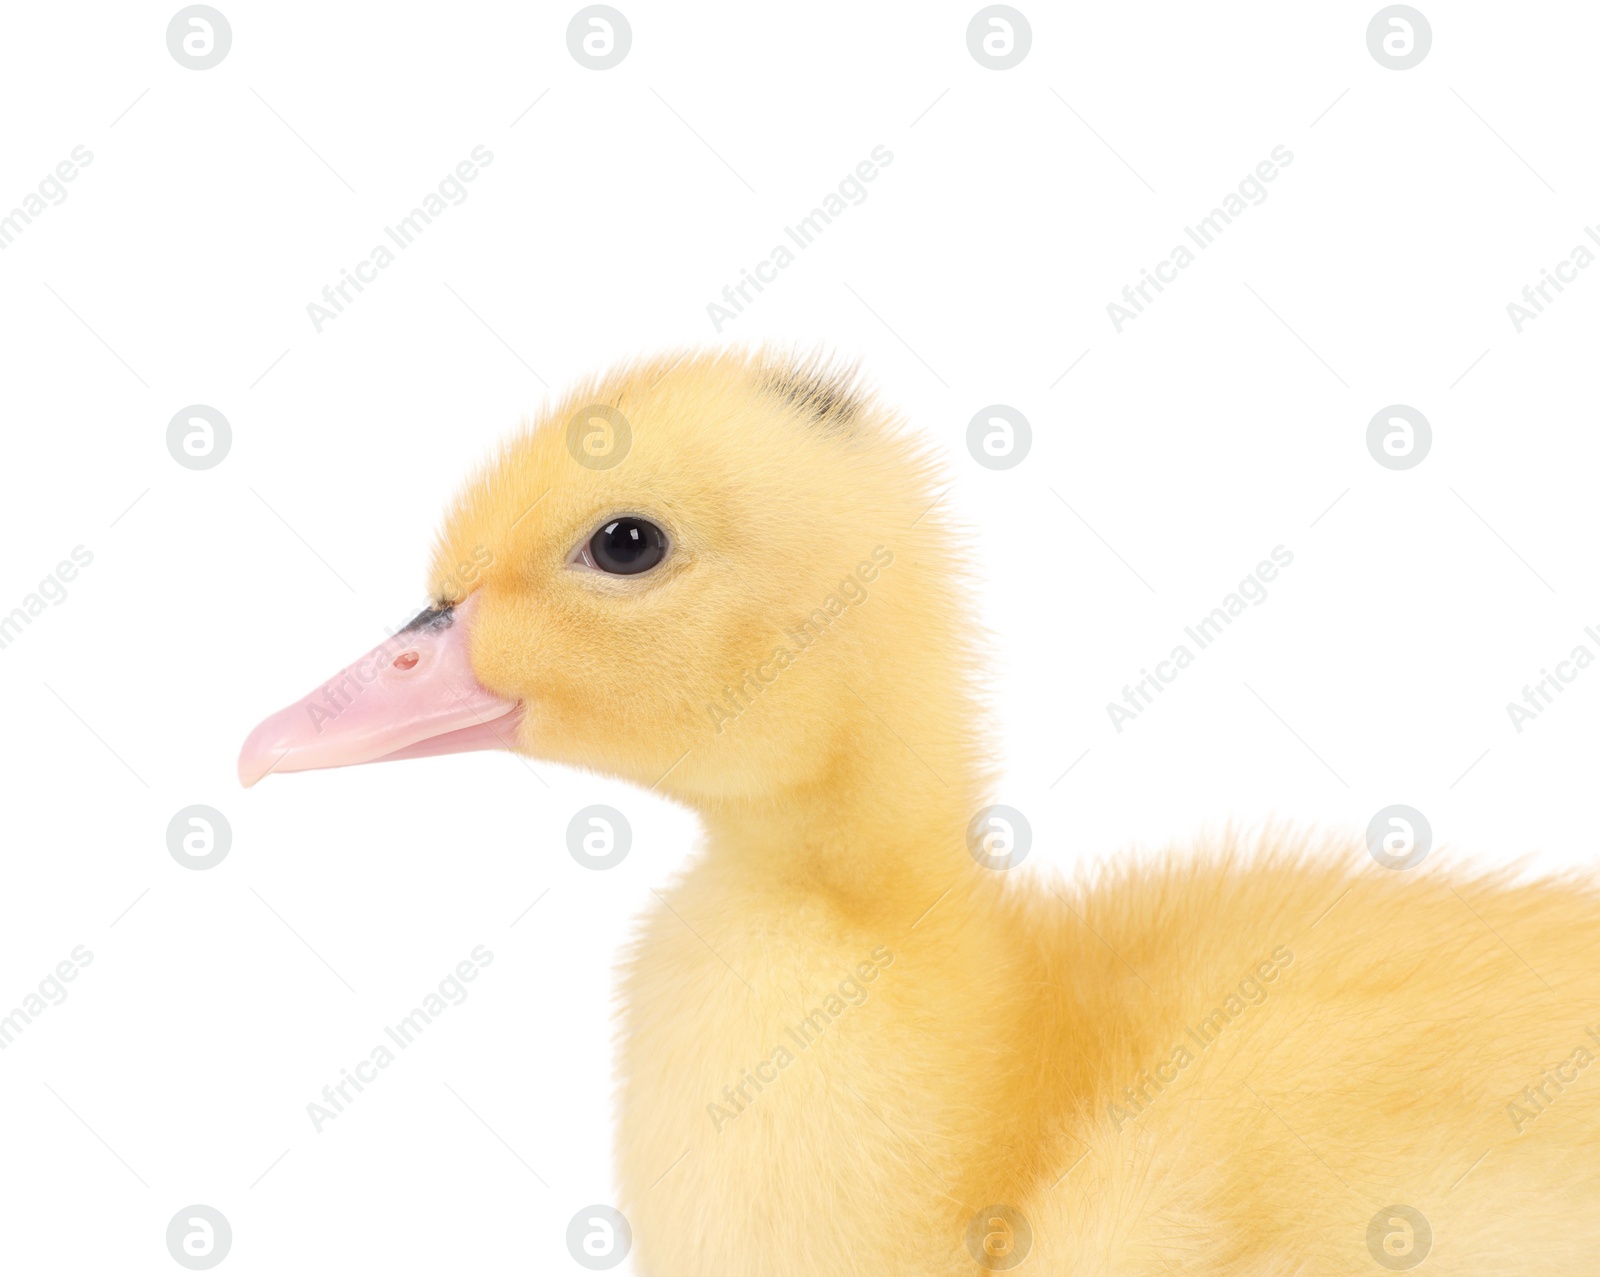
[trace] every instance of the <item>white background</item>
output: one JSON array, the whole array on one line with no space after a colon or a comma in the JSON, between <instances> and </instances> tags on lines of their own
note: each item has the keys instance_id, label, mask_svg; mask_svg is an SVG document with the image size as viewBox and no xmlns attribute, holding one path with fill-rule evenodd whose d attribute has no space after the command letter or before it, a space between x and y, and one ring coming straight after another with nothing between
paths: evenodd
<instances>
[{"instance_id":1,"label":"white background","mask_svg":"<svg viewBox=\"0 0 1600 1277\"><path fill-rule=\"evenodd\" d=\"M1600 269L1588 270L1519 335L1505 308L1598 222L1594 7L1424 4L1434 45L1414 70L1382 68L1364 42L1376 4L1091 6L1028 4L1033 49L1013 71L983 69L965 46L975 4L621 5L634 45L615 70L586 70L567 51L568 7L220 4L234 32L228 58L200 73L169 56L163 5L8 6L0 64L0 212L17 203L80 144L94 161L0 256L6 462L0 474L0 613L18 605L79 544L94 561L0 656L7 831L0 1011L17 1004L78 944L94 961L0 1056L4 1265L14 1272L178 1272L162 1241L173 1212L196 1201L223 1211L236 1236L224 1272L575 1272L563 1234L578 1207L611 1200L610 970L634 916L691 852L693 817L609 780L488 754L280 778L240 791L233 762L248 728L381 639L419 605L430 536L457 482L546 395L615 360L686 344L798 342L861 357L872 380L949 457L951 506L972 528L985 585L966 607L993 636L1005 801L1033 822L1029 873L1172 849L1231 821L1359 831L1390 802L1424 811L1447 859L1592 867L1595 668L1519 735L1504 706L1600 623L1594 564L1594 354ZM1104 707L1280 543L1295 559L1255 606L1120 735ZM495 963L345 1114L316 1134L305 1109L478 944ZM305 309L478 144L495 156L468 192L320 335ZM879 144L894 162L745 313L716 333L705 308ZM1294 163L1120 336L1105 308L1280 144ZM626 812L635 846L620 868L591 873L566 854L567 819L596 801ZM1033 423L1032 453L1011 471L980 469L964 446L968 419L998 401ZM1365 449L1368 419L1394 402L1426 414L1434 446L1416 469L1387 471ZM194 873L167 854L167 821L194 802L219 808L234 831L226 861ZM234 434L223 464L194 473L167 455L167 421L195 402L220 409Z\"/></svg>"}]
</instances>

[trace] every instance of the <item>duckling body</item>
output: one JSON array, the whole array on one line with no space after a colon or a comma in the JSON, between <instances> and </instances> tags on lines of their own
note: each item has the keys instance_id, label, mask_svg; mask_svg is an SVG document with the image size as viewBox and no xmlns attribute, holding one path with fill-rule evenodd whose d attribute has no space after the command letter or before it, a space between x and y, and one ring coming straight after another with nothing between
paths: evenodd
<instances>
[{"instance_id":1,"label":"duckling body","mask_svg":"<svg viewBox=\"0 0 1600 1277\"><path fill-rule=\"evenodd\" d=\"M729 894L711 850L649 919L626 978L619 1164L645 1272L970 1274L1006 1268L1007 1251L1025 1250L1021 1272L1114 1274L1376 1273L1372 1242L1399 1262L1422 1252L1432 1273L1588 1273L1600 1232L1600 1043L1593 912L1563 889L1420 878L1402 888L1361 852L1326 844L1312 850L1201 848L1168 868L1107 876L1093 888L1036 898L967 883L876 955L881 920L853 921L820 900L799 909L790 895ZM838 998L865 956L873 975ZM1413 1219L1396 1205L1419 1211L1432 1235L1418 1239Z\"/></svg>"},{"instance_id":2,"label":"duckling body","mask_svg":"<svg viewBox=\"0 0 1600 1277\"><path fill-rule=\"evenodd\" d=\"M269 720L247 742L240 775L499 745L632 780L700 812L705 846L643 920L622 979L617 1158L638 1271L653 1277L1036 1274L1350 1274L1418 1267L1432 1273L1591 1273L1600 1232L1600 904L1592 881L1524 885L1456 873L1441 852L1412 870L1387 870L1351 844L1273 837L1198 847L1065 883L978 862L968 836L991 788L959 536L945 524L934 467L852 379L815 364L724 352L634 365L581 387L470 483L448 518L434 563L432 610L355 669L365 699L312 734L291 710Z\"/></svg>"}]
</instances>

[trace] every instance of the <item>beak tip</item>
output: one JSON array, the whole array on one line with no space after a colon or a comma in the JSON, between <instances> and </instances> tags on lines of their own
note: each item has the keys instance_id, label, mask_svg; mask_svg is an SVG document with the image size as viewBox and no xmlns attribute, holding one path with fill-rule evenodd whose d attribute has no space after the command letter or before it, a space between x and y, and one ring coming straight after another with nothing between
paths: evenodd
<instances>
[{"instance_id":1,"label":"beak tip","mask_svg":"<svg viewBox=\"0 0 1600 1277\"><path fill-rule=\"evenodd\" d=\"M237 763L237 774L241 786L247 789L253 787L271 770L269 766L264 766L259 751L252 749L248 741L240 753Z\"/></svg>"},{"instance_id":2,"label":"beak tip","mask_svg":"<svg viewBox=\"0 0 1600 1277\"><path fill-rule=\"evenodd\" d=\"M243 742L237 761L237 774L242 787L251 788L277 769L291 751L294 742L282 729L283 711L256 725Z\"/></svg>"}]
</instances>

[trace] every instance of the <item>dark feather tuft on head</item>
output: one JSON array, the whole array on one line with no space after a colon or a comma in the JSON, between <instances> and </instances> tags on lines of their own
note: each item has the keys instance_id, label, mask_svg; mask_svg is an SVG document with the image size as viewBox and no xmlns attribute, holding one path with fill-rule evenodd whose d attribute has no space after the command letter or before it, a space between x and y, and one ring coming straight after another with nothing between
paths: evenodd
<instances>
[{"instance_id":1,"label":"dark feather tuft on head","mask_svg":"<svg viewBox=\"0 0 1600 1277\"><path fill-rule=\"evenodd\" d=\"M786 401L796 412L818 424L850 433L866 407L867 396L859 387L859 366L840 366L819 355L802 361L789 361L770 366L762 386Z\"/></svg>"}]
</instances>

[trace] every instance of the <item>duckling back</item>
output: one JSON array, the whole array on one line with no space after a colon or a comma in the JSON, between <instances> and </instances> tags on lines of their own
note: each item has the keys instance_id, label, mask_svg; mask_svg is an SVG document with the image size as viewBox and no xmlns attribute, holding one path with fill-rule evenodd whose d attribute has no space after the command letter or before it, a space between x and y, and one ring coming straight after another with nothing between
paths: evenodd
<instances>
[{"instance_id":1,"label":"duckling back","mask_svg":"<svg viewBox=\"0 0 1600 1277\"><path fill-rule=\"evenodd\" d=\"M1043 1271L1145 1271L1346 1273L1427 1265L1430 1272L1588 1273L1600 1222L1600 927L1592 884L1514 884L1505 876L1467 880L1440 869L1414 877L1377 867L1362 851L1270 845L1251 857L1209 850L1160 870L1125 871L1086 891L1072 907L1105 944L1093 968L1063 969L1086 951L1041 917L1036 930L1085 1025L1101 1023L1098 1077L1063 1132L1061 1183L1037 1186L1023 1210L1033 1219Z\"/></svg>"}]
</instances>

